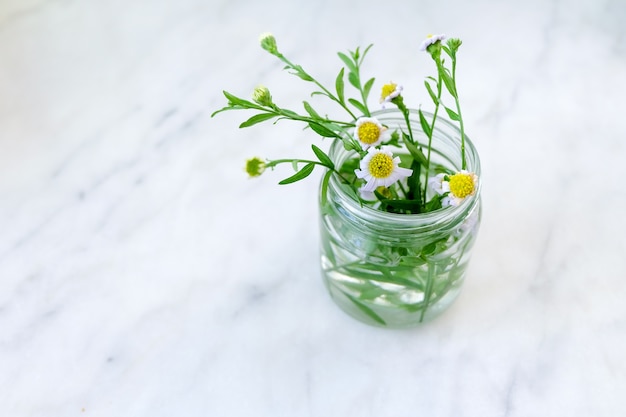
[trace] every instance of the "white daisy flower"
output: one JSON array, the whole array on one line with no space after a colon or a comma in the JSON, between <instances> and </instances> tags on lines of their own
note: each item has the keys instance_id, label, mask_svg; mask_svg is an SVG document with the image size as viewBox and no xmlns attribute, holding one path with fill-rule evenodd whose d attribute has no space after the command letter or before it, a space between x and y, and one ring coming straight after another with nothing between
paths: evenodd
<instances>
[{"instance_id":1,"label":"white daisy flower","mask_svg":"<svg viewBox=\"0 0 626 417\"><path fill-rule=\"evenodd\" d=\"M385 104L391 102L391 100L397 97L402 93L403 87L392 82L389 83L382 86L380 102L385 108Z\"/></svg>"},{"instance_id":2,"label":"white daisy flower","mask_svg":"<svg viewBox=\"0 0 626 417\"><path fill-rule=\"evenodd\" d=\"M426 38L421 44L419 48L420 51L426 51L428 47L429 46L437 42L438 41L442 41L446 39L446 36L443 34L436 35L429 34Z\"/></svg>"},{"instance_id":3,"label":"white daisy flower","mask_svg":"<svg viewBox=\"0 0 626 417\"><path fill-rule=\"evenodd\" d=\"M442 173L428 179L428 184L438 195L444 195L442 202L442 206L445 207L450 205L455 206L460 205L465 198L469 196L474 195L477 187L478 179L477 175L464 170L450 176Z\"/></svg>"},{"instance_id":4,"label":"white daisy flower","mask_svg":"<svg viewBox=\"0 0 626 417\"><path fill-rule=\"evenodd\" d=\"M360 197L363 200L372 202L377 200L377 198L373 191L365 191L364 188L365 186L366 185L362 186L358 189Z\"/></svg>"},{"instance_id":5,"label":"white daisy flower","mask_svg":"<svg viewBox=\"0 0 626 417\"><path fill-rule=\"evenodd\" d=\"M389 139L389 133L387 132L387 128L383 127L381 123L377 119L368 117L362 117L357 120L354 132L355 137L361 144L363 149L366 150L370 147L376 146Z\"/></svg>"},{"instance_id":6,"label":"white daisy flower","mask_svg":"<svg viewBox=\"0 0 626 417\"><path fill-rule=\"evenodd\" d=\"M471 215L463 222L458 231L459 235L476 229L478 225L479 215L479 210L475 209Z\"/></svg>"},{"instance_id":7,"label":"white daisy flower","mask_svg":"<svg viewBox=\"0 0 626 417\"><path fill-rule=\"evenodd\" d=\"M392 152L388 149L391 148L384 146L379 149L372 147L368 149L367 153L360 163L360 169L356 169L355 173L358 178L366 180L366 184L361 189L366 192L373 192L377 187L381 186L388 187L399 180L410 176L414 172L410 169L399 167L400 157L394 157Z\"/></svg>"},{"instance_id":8,"label":"white daisy flower","mask_svg":"<svg viewBox=\"0 0 626 417\"><path fill-rule=\"evenodd\" d=\"M378 199L374 191L368 191L364 190L365 184L358 189L360 196L363 200L372 202ZM388 188L383 186L379 186L374 190L386 198L390 198L391 194Z\"/></svg>"},{"instance_id":9,"label":"white daisy flower","mask_svg":"<svg viewBox=\"0 0 626 417\"><path fill-rule=\"evenodd\" d=\"M443 190L443 184L444 178L446 174L441 173L429 178L428 183L429 187L434 190L437 194L441 195L445 193Z\"/></svg>"}]
</instances>

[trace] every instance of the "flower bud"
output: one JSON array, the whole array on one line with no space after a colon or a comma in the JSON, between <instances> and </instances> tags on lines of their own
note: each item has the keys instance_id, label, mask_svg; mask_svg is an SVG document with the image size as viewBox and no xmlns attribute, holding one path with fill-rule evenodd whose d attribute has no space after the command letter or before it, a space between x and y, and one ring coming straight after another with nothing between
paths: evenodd
<instances>
[{"instance_id":1,"label":"flower bud","mask_svg":"<svg viewBox=\"0 0 626 417\"><path fill-rule=\"evenodd\" d=\"M456 38L451 38L446 41L447 45L453 54L457 51L460 46L461 46L462 42L460 39Z\"/></svg>"},{"instance_id":2,"label":"flower bud","mask_svg":"<svg viewBox=\"0 0 626 417\"><path fill-rule=\"evenodd\" d=\"M255 158L247 159L245 169L250 177L257 177L261 175L265 170L266 166L265 162L261 159L257 157L253 157Z\"/></svg>"},{"instance_id":3,"label":"flower bud","mask_svg":"<svg viewBox=\"0 0 626 417\"><path fill-rule=\"evenodd\" d=\"M265 106L270 106L273 104L270 92L268 88L264 86L260 85L254 89L253 94L253 101L260 105Z\"/></svg>"},{"instance_id":4,"label":"flower bud","mask_svg":"<svg viewBox=\"0 0 626 417\"><path fill-rule=\"evenodd\" d=\"M263 33L260 37L260 44L263 49L274 55L278 53L278 50L275 37L270 33Z\"/></svg>"}]
</instances>

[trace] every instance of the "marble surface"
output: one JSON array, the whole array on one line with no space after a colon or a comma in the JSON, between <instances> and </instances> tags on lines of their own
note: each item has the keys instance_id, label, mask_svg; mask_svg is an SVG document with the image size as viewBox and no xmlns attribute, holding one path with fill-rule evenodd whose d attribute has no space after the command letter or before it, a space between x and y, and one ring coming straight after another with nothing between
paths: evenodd
<instances>
[{"instance_id":1,"label":"marble surface","mask_svg":"<svg viewBox=\"0 0 626 417\"><path fill-rule=\"evenodd\" d=\"M626 4L622 0L522 1L372 1L132 0L1 0L0 5L0 415L4 417L103 416L455 416L617 416L626 413L626 255L625 230L626 125L623 100L626 95ZM298 108L311 89L258 47L257 37L266 30L275 33L282 51L325 82L332 83L340 64L334 52L375 43L364 71L380 80L402 82L409 106L427 103L421 80L432 71L428 58L416 48L427 33L444 32L464 39L459 65L459 82L467 129L482 155L484 219L466 284L460 298L446 314L418 329L397 331L372 328L348 318L330 300L319 277L316 191L319 175L288 187L275 185L288 171L279 171L250 181L242 170L244 159L257 155L270 158L309 156L314 137L290 122L238 131L237 127L249 114L231 112L212 119L209 115L225 103L221 89L246 97L258 83L266 84L283 107Z\"/></svg>"}]
</instances>

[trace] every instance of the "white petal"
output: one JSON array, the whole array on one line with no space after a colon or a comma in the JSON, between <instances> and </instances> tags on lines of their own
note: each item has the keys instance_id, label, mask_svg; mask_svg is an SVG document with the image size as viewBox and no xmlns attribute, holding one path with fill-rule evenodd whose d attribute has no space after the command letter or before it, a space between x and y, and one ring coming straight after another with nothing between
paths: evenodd
<instances>
[{"instance_id":1,"label":"white petal","mask_svg":"<svg viewBox=\"0 0 626 417\"><path fill-rule=\"evenodd\" d=\"M396 167L393 172L399 174L399 177L409 177L414 172L412 171L414 170L401 167Z\"/></svg>"},{"instance_id":2,"label":"white petal","mask_svg":"<svg viewBox=\"0 0 626 417\"><path fill-rule=\"evenodd\" d=\"M358 169L354 171L356 172L355 173L356 177L362 179L367 177L370 176L368 172L366 170Z\"/></svg>"}]
</instances>

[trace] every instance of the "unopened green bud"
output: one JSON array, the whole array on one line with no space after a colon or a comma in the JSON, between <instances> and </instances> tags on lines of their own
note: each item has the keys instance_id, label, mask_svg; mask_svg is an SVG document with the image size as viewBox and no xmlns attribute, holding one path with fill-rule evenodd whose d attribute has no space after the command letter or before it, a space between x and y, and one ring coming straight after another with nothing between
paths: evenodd
<instances>
[{"instance_id":1,"label":"unopened green bud","mask_svg":"<svg viewBox=\"0 0 626 417\"><path fill-rule=\"evenodd\" d=\"M270 33L263 33L260 37L260 44L263 49L274 55L278 53L278 50L276 40L274 36Z\"/></svg>"},{"instance_id":2,"label":"unopened green bud","mask_svg":"<svg viewBox=\"0 0 626 417\"><path fill-rule=\"evenodd\" d=\"M266 166L265 162L261 159L257 157L253 157L255 158L247 159L245 169L250 177L257 177L261 175L265 170Z\"/></svg>"},{"instance_id":3,"label":"unopened green bud","mask_svg":"<svg viewBox=\"0 0 626 417\"><path fill-rule=\"evenodd\" d=\"M272 98L269 90L267 87L260 85L255 88L253 92L253 101L263 106L272 106L273 102L272 103Z\"/></svg>"},{"instance_id":4,"label":"unopened green bud","mask_svg":"<svg viewBox=\"0 0 626 417\"><path fill-rule=\"evenodd\" d=\"M461 46L462 42L459 38L451 38L447 40L447 44L448 46L451 50L455 51Z\"/></svg>"},{"instance_id":5,"label":"unopened green bud","mask_svg":"<svg viewBox=\"0 0 626 417\"><path fill-rule=\"evenodd\" d=\"M459 47L461 46L462 42L460 39L456 38L451 38L447 40L447 45L449 49L451 58L455 59L456 57L456 53Z\"/></svg>"}]
</instances>

